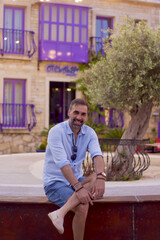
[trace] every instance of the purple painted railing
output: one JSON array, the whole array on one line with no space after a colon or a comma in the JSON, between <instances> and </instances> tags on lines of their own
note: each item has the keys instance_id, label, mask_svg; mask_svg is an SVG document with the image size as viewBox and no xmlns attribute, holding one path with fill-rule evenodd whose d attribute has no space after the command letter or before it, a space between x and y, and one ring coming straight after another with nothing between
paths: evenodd
<instances>
[{"instance_id":1,"label":"purple painted railing","mask_svg":"<svg viewBox=\"0 0 160 240\"><path fill-rule=\"evenodd\" d=\"M110 108L109 111L109 115L108 122L107 124L109 128L115 128L115 127L119 128L123 128L124 126L124 122L123 113L120 111L114 108Z\"/></svg>"},{"instance_id":2,"label":"purple painted railing","mask_svg":"<svg viewBox=\"0 0 160 240\"><path fill-rule=\"evenodd\" d=\"M34 105L32 104L17 104L3 103L1 104L0 105L0 128L2 132L4 130L2 129L20 128L28 128L28 129L30 132L35 125L36 125L36 117L34 111Z\"/></svg>"},{"instance_id":3,"label":"purple painted railing","mask_svg":"<svg viewBox=\"0 0 160 240\"><path fill-rule=\"evenodd\" d=\"M89 45L90 43L89 48L91 54L97 53L96 54L100 53L104 54L103 46L103 42L101 37L90 37L90 40Z\"/></svg>"},{"instance_id":4,"label":"purple painted railing","mask_svg":"<svg viewBox=\"0 0 160 240\"><path fill-rule=\"evenodd\" d=\"M34 38L34 32L32 31L28 31L12 29L0 28L0 53L2 56L6 53L7 54L12 54L27 55L30 57L32 57L36 50L36 46Z\"/></svg>"},{"instance_id":5,"label":"purple painted railing","mask_svg":"<svg viewBox=\"0 0 160 240\"><path fill-rule=\"evenodd\" d=\"M123 113L114 108L110 108L110 107L107 109L109 113L108 119L105 119L105 114L103 115L99 113L96 111L93 112L89 115L92 119L92 121L97 122L95 123L106 125L110 128L123 128L124 126L124 122ZM100 108L100 111L104 113L104 108Z\"/></svg>"}]
</instances>

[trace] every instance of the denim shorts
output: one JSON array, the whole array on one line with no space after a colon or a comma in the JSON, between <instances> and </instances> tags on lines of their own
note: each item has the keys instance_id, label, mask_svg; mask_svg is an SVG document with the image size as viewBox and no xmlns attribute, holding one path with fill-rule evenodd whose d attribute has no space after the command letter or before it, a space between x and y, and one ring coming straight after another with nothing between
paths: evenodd
<instances>
[{"instance_id":1,"label":"denim shorts","mask_svg":"<svg viewBox=\"0 0 160 240\"><path fill-rule=\"evenodd\" d=\"M59 181L57 181L49 185L44 187L45 193L48 199L56 205L60 207L61 207L65 204L69 197L73 194L75 190L74 189L71 185L67 185L63 182ZM82 177L77 181L81 182L86 177Z\"/></svg>"}]
</instances>

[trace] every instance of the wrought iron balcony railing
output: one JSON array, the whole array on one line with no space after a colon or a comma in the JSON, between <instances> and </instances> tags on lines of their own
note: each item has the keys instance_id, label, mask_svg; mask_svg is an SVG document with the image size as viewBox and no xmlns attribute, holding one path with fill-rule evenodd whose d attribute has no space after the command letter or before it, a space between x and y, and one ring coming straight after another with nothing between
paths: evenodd
<instances>
[{"instance_id":1,"label":"wrought iron balcony railing","mask_svg":"<svg viewBox=\"0 0 160 240\"><path fill-rule=\"evenodd\" d=\"M29 131L33 130L32 129L36 124L36 119L34 111L34 105L32 104L17 104L7 103L3 103L1 104L0 105L0 128L2 132L4 130L2 129L25 128L23 129L28 128Z\"/></svg>"},{"instance_id":2,"label":"wrought iron balcony railing","mask_svg":"<svg viewBox=\"0 0 160 240\"><path fill-rule=\"evenodd\" d=\"M91 55L95 54L94 53L98 54L99 53L104 54L103 46L103 42L101 37L90 37L89 46L89 50Z\"/></svg>"},{"instance_id":3,"label":"wrought iron balcony railing","mask_svg":"<svg viewBox=\"0 0 160 240\"><path fill-rule=\"evenodd\" d=\"M32 57L36 50L36 46L34 38L34 32L32 31L28 31L12 29L0 28L0 53L3 57L4 54L12 54L23 55L27 55L30 57Z\"/></svg>"}]
</instances>

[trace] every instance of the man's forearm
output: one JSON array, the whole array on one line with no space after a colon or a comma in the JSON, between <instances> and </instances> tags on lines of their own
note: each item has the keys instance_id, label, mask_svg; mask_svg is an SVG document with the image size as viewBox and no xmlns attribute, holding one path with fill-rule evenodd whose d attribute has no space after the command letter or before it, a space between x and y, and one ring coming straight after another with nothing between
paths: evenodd
<instances>
[{"instance_id":1,"label":"man's forearm","mask_svg":"<svg viewBox=\"0 0 160 240\"><path fill-rule=\"evenodd\" d=\"M104 158L103 160L102 156L95 156L93 160L94 160L95 169L96 173L104 172Z\"/></svg>"},{"instance_id":2,"label":"man's forearm","mask_svg":"<svg viewBox=\"0 0 160 240\"><path fill-rule=\"evenodd\" d=\"M67 165L62 168L61 169L62 172L65 178L70 182L73 187L78 181L75 175L74 174L72 169L70 165L69 164Z\"/></svg>"}]
</instances>

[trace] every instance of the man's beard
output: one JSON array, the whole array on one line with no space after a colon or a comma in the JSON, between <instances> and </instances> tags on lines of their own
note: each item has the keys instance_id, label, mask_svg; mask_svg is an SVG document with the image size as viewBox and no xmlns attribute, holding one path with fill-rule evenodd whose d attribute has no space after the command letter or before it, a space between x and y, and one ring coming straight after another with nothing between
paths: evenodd
<instances>
[{"instance_id":1,"label":"man's beard","mask_svg":"<svg viewBox=\"0 0 160 240\"><path fill-rule=\"evenodd\" d=\"M82 121L76 120L78 119L74 119L72 120L71 121L71 125L73 129L80 130L84 122ZM73 122L77 121L81 124L79 125L78 125L75 123Z\"/></svg>"}]
</instances>

